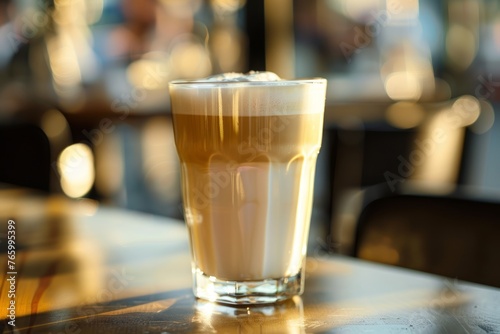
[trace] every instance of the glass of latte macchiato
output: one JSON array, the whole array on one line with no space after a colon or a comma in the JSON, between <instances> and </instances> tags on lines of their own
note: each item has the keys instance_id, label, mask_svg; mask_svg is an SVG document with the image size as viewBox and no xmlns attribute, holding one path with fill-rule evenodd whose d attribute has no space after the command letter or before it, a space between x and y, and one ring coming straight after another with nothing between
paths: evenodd
<instances>
[{"instance_id":1,"label":"glass of latte macchiato","mask_svg":"<svg viewBox=\"0 0 500 334\"><path fill-rule=\"evenodd\" d=\"M281 80L271 72L251 72L247 75L230 73L193 81L174 81L169 84L176 146L181 165L184 214L190 237L194 294L199 298L230 304L253 304L270 303L290 298L303 292L305 260L312 204L314 175L317 155L321 145L326 85L326 79Z\"/></svg>"}]
</instances>

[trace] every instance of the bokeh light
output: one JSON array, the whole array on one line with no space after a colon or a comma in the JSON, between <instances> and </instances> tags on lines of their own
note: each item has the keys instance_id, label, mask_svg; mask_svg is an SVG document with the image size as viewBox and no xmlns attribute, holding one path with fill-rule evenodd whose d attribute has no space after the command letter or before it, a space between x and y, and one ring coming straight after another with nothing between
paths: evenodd
<instances>
[{"instance_id":1,"label":"bokeh light","mask_svg":"<svg viewBox=\"0 0 500 334\"><path fill-rule=\"evenodd\" d=\"M57 165L60 176L60 181L62 189L67 196L75 198L82 197L90 191L94 183L95 176L94 163L94 157L90 147L82 143L78 143L70 146L63 150L59 157Z\"/></svg>"},{"instance_id":2,"label":"bokeh light","mask_svg":"<svg viewBox=\"0 0 500 334\"><path fill-rule=\"evenodd\" d=\"M422 88L419 81L417 76L413 73L409 72L395 72L388 75L385 81L385 87L387 94L391 99L396 100L417 100L421 97L422 93Z\"/></svg>"},{"instance_id":3,"label":"bokeh light","mask_svg":"<svg viewBox=\"0 0 500 334\"><path fill-rule=\"evenodd\" d=\"M459 126L468 126L474 123L479 117L481 108L478 100L474 96L466 95L459 98L453 103L452 108L450 112L454 113L455 117L460 118Z\"/></svg>"},{"instance_id":4,"label":"bokeh light","mask_svg":"<svg viewBox=\"0 0 500 334\"><path fill-rule=\"evenodd\" d=\"M481 110L480 114L478 118L469 128L473 133L478 134L483 134L487 132L491 129L494 124L495 120L495 112L493 107L491 103L485 100L480 101Z\"/></svg>"},{"instance_id":5,"label":"bokeh light","mask_svg":"<svg viewBox=\"0 0 500 334\"><path fill-rule=\"evenodd\" d=\"M57 140L61 136L68 135L70 130L69 131L69 126L67 121L63 114L59 111L55 109L51 109L44 114L41 120L41 126L46 134L50 139Z\"/></svg>"},{"instance_id":6,"label":"bokeh light","mask_svg":"<svg viewBox=\"0 0 500 334\"><path fill-rule=\"evenodd\" d=\"M398 128L405 129L413 128L417 126L421 123L425 116L425 112L424 108L420 105L416 103L408 102L398 102L393 104L387 109L386 114L386 118L389 123L394 126Z\"/></svg>"},{"instance_id":7,"label":"bokeh light","mask_svg":"<svg viewBox=\"0 0 500 334\"><path fill-rule=\"evenodd\" d=\"M446 48L449 61L457 68L461 70L465 70L470 66L476 55L477 51L477 42L474 35L471 30L461 25L454 25L449 28L446 38Z\"/></svg>"}]
</instances>

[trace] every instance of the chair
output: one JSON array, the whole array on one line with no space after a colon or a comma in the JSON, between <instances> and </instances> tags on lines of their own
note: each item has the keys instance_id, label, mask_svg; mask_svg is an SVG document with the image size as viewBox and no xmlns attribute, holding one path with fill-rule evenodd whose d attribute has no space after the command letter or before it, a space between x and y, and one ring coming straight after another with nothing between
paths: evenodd
<instances>
[{"instance_id":1,"label":"chair","mask_svg":"<svg viewBox=\"0 0 500 334\"><path fill-rule=\"evenodd\" d=\"M358 216L354 244L353 255L363 259L404 267L473 282L500 287L500 244L497 240L500 236L500 200L493 198L479 198L462 189L447 195L408 191L407 187L391 192L379 186L364 191L364 203Z\"/></svg>"}]
</instances>

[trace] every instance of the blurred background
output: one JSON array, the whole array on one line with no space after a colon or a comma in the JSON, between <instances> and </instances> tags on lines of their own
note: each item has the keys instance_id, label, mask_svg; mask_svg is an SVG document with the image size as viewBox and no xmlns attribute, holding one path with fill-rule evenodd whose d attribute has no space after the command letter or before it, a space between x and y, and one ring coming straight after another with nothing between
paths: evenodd
<instances>
[{"instance_id":1,"label":"blurred background","mask_svg":"<svg viewBox=\"0 0 500 334\"><path fill-rule=\"evenodd\" d=\"M372 199L401 196L450 201L442 214L418 218L429 222L437 216L444 229L438 240L450 235L464 216L463 238L469 247L482 244L486 235L499 235L498 214L481 218L473 211L457 215L459 209L468 210L468 201L496 204L500 199L500 127L498 106L500 95L500 3L496 0L251 0L0 0L0 182L6 185L26 187L77 199L88 198L107 205L177 218L182 218L178 163L173 141L167 85L170 80L196 78L222 72L273 71L284 78L324 76L328 81L323 148L318 161L311 241L312 252L337 252L388 263L432 271L421 253L423 249L433 249L424 233L408 230L421 225L418 221L403 229L401 216L374 219L393 222L400 229L392 236L393 227L368 228L371 223L362 223L362 213ZM493 261L492 250L478 249L470 261ZM409 204L408 210L427 211L425 203ZM500 285L498 273L485 282ZM488 218L495 223L478 229ZM479 238L472 243L471 234Z\"/></svg>"}]
</instances>

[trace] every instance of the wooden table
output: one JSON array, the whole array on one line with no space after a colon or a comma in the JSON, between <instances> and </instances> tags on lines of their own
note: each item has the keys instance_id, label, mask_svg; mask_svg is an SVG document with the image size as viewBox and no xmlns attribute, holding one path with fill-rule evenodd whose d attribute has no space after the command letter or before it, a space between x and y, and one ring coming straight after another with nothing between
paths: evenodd
<instances>
[{"instance_id":1,"label":"wooden table","mask_svg":"<svg viewBox=\"0 0 500 334\"><path fill-rule=\"evenodd\" d=\"M0 315L3 320L0 327L2 333L276 333L402 333L500 333L500 289L472 284L402 269L365 262L350 258L323 255L313 252L307 263L305 295L276 305L244 307L232 307L195 300L191 291L190 261L186 229L182 222L160 217L102 207L89 200L70 201L61 197L34 196L18 191L0 191L1 276ZM13 269L8 269L6 251L9 219L15 222L16 252ZM10 318L6 316L11 300L15 301L15 327L8 325ZM10 277L15 277L15 298L9 298Z\"/></svg>"}]
</instances>

